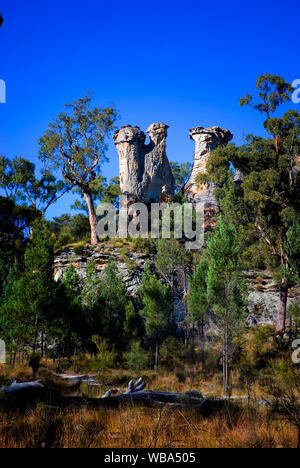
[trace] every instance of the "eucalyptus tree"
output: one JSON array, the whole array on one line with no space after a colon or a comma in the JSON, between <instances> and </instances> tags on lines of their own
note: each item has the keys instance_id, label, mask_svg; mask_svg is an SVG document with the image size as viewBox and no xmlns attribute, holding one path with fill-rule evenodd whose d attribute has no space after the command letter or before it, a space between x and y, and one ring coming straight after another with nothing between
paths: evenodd
<instances>
[{"instance_id":1,"label":"eucalyptus tree","mask_svg":"<svg viewBox=\"0 0 300 468\"><path fill-rule=\"evenodd\" d=\"M300 165L300 114L294 110L290 110L280 117L273 117L273 113L277 111L280 105L288 102L291 98L293 87L279 76L263 75L258 78L256 86L258 91L259 104L253 104L253 98L249 94L239 101L241 105L249 105L266 116L263 126L268 134L267 138L251 136L247 136L245 144L238 148L233 144L225 148L219 148L213 152L207 166L207 174L199 175L198 182L213 181L222 187L228 178L228 174L232 166L242 174L240 197L243 203L243 211L247 216L247 221L252 224L258 238L262 239L268 247L270 256L274 257L278 264L278 273L276 277L278 284L279 292L278 315L276 327L276 332L281 335L285 330L288 292L291 286L299 279L300 265ZM222 188L215 191L219 196Z\"/></svg>"},{"instance_id":2,"label":"eucalyptus tree","mask_svg":"<svg viewBox=\"0 0 300 468\"><path fill-rule=\"evenodd\" d=\"M51 162L51 167L61 172L66 183L71 185L75 189L79 189L84 199L88 209L91 232L91 241L93 245L97 244L97 235L96 230L97 222L93 194L98 189L102 179L101 172L101 166L103 162L108 160L106 155L107 145L106 140L114 128L114 123L117 117L116 110L112 107L100 108L91 106L91 98L87 96L65 106L65 112L60 113L45 133L39 140L40 148L40 160Z\"/></svg>"},{"instance_id":3,"label":"eucalyptus tree","mask_svg":"<svg viewBox=\"0 0 300 468\"><path fill-rule=\"evenodd\" d=\"M72 187L67 185L62 181L57 180L55 176L48 166L45 160L43 166L40 172L40 177L36 177L36 169L34 164L28 160L21 158L15 158L11 160L0 155L0 187L6 196L18 203L31 207L40 212L44 216L49 207L65 194Z\"/></svg>"}]
</instances>

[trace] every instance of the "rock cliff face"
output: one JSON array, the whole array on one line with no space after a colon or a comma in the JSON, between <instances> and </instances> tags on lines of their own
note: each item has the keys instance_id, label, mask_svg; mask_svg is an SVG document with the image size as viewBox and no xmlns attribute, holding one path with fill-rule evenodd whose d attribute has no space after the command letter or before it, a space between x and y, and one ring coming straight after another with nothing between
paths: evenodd
<instances>
[{"instance_id":1,"label":"rock cliff face","mask_svg":"<svg viewBox=\"0 0 300 468\"><path fill-rule=\"evenodd\" d=\"M198 174L206 172L206 166L210 157L211 151L215 150L218 146L226 147L228 143L234 136L227 130L215 126L207 128L199 127L192 128L189 132L190 138L195 141L194 163L191 175L184 187L184 193L187 200L193 204L202 203L204 204L205 214L205 226L206 230L212 230L215 224L214 217L219 209L213 194L215 188L216 188L214 184L206 185L199 185L196 181Z\"/></svg>"},{"instance_id":2,"label":"rock cliff face","mask_svg":"<svg viewBox=\"0 0 300 468\"><path fill-rule=\"evenodd\" d=\"M175 182L166 153L166 142L168 126L162 123L153 123L147 130L150 140L149 144L145 145L146 135L137 127L132 127L128 125L115 132L113 138L119 154L119 167L120 187L122 195L127 195L129 203L134 202L142 202L147 203L172 200L174 193Z\"/></svg>"},{"instance_id":3,"label":"rock cliff face","mask_svg":"<svg viewBox=\"0 0 300 468\"><path fill-rule=\"evenodd\" d=\"M95 247L87 246L82 254L76 254L73 248L66 248L57 253L55 257L54 272L56 281L60 280L72 263L81 278L85 278L87 265L91 260L95 261L100 276L107 264L109 258L114 258L117 264L118 270L123 277L128 296L134 300L137 298L137 292L142 280L142 275L146 261L148 260L154 270L154 255L146 253L129 251L125 256L122 248L115 246L108 249L104 247L102 251ZM247 320L248 326L254 326L264 324L274 324L276 320L278 300L278 291L275 284L273 283L271 274L267 271L254 270L245 272L247 279L249 290L249 304L248 302L249 314ZM174 298L174 317L180 329L184 331L185 306L184 308L184 285L180 272L176 272L174 278L175 289ZM295 300L300 300L300 286L291 289L289 296L289 302ZM215 330L215 326L212 317L206 327L206 332Z\"/></svg>"}]
</instances>

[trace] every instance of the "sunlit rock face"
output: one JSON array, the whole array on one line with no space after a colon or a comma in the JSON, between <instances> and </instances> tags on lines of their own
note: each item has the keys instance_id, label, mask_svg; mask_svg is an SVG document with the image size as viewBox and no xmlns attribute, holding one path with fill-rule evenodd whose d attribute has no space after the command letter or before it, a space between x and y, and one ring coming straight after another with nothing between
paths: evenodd
<instances>
[{"instance_id":1,"label":"sunlit rock face","mask_svg":"<svg viewBox=\"0 0 300 468\"><path fill-rule=\"evenodd\" d=\"M190 130L189 133L190 138L195 141L194 163L191 175L184 187L184 193L187 200L194 204L203 203L205 210L205 230L212 230L215 224L214 218L219 209L219 208L214 196L214 191L216 187L214 184L204 185L199 185L196 181L198 174L206 172L206 166L212 151L219 147L226 147L228 143L233 137L230 131L229 131L216 126L207 128L199 127L195 127Z\"/></svg>"},{"instance_id":2,"label":"sunlit rock face","mask_svg":"<svg viewBox=\"0 0 300 468\"><path fill-rule=\"evenodd\" d=\"M300 155L296 155L294 159L294 165L292 171L292 176L294 177L298 176L297 175L300 171Z\"/></svg>"},{"instance_id":3,"label":"sunlit rock face","mask_svg":"<svg viewBox=\"0 0 300 468\"><path fill-rule=\"evenodd\" d=\"M166 142L168 126L162 123L153 123L147 130L150 140L149 144L145 145L146 135L137 127L132 127L128 125L115 132L114 137L114 141L119 153L120 181L120 187L122 195L126 195L129 202L142 202L146 203L157 202L172 200L174 193L175 182L166 153Z\"/></svg>"},{"instance_id":4,"label":"sunlit rock face","mask_svg":"<svg viewBox=\"0 0 300 468\"><path fill-rule=\"evenodd\" d=\"M124 195L132 196L134 200L141 198L141 183L143 178L144 166L143 148L146 136L138 127L132 127L128 125L115 132L113 138L119 154L119 176L121 193Z\"/></svg>"}]
</instances>

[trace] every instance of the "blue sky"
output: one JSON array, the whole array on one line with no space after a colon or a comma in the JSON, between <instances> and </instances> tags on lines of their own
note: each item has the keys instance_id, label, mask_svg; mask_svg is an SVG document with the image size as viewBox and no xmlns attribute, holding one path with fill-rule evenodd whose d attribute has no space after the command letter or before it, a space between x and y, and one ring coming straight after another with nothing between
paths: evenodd
<instances>
[{"instance_id":1,"label":"blue sky","mask_svg":"<svg viewBox=\"0 0 300 468\"><path fill-rule=\"evenodd\" d=\"M0 31L0 78L5 80L7 87L7 104L0 104L0 153L8 157L21 156L37 163L38 141L50 122L63 108L64 103L73 101L88 91L92 91L94 103L103 106L114 102L121 116L116 125L133 124L144 130L153 122L164 122L170 125L167 150L170 161L192 161L193 143L187 136L190 127L219 125L232 131L239 145L247 133L261 134L262 117L250 109L240 108L238 102L240 97L253 90L257 76L264 73L281 74L288 82L300 77L300 62L299 27L300 1L208 1L187 0L183 2L164 0L141 1L63 0L1 0L0 9L6 21ZM103 174L109 178L118 174L118 155L111 139L108 154L111 160L103 168ZM66 196L48 212L49 218L68 211L73 197Z\"/></svg>"}]
</instances>

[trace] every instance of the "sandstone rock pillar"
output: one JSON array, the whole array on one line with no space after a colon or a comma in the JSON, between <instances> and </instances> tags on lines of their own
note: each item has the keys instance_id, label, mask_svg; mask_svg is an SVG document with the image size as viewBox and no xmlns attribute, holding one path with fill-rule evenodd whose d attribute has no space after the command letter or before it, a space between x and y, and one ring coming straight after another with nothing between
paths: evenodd
<instances>
[{"instance_id":1,"label":"sandstone rock pillar","mask_svg":"<svg viewBox=\"0 0 300 468\"><path fill-rule=\"evenodd\" d=\"M147 130L150 140L149 144L145 145L146 135L137 127L132 127L128 125L115 132L113 138L119 154L120 174L119 172L121 195L127 195L129 203L134 202L142 202L146 203L159 202L163 199L171 200L173 197L175 184L174 179L166 153L166 142L168 126L162 123L153 123Z\"/></svg>"},{"instance_id":2,"label":"sandstone rock pillar","mask_svg":"<svg viewBox=\"0 0 300 468\"><path fill-rule=\"evenodd\" d=\"M230 131L215 126L207 128L199 127L192 128L189 132L189 136L195 143L194 163L191 175L184 187L184 193L187 200L194 204L203 203L205 208L205 218L206 230L212 229L214 225L214 216L218 211L219 209L213 193L216 187L214 184L204 185L197 184L196 180L198 173L205 173L207 163L210 157L211 151L215 150L218 146L226 147L228 143L233 137Z\"/></svg>"},{"instance_id":3,"label":"sandstone rock pillar","mask_svg":"<svg viewBox=\"0 0 300 468\"><path fill-rule=\"evenodd\" d=\"M119 154L119 172L120 188L122 195L127 195L133 202L139 200L141 196L141 185L143 177L143 169L144 165L143 156L143 148L146 136L138 127L134 127L127 125L114 133L113 138Z\"/></svg>"}]
</instances>

